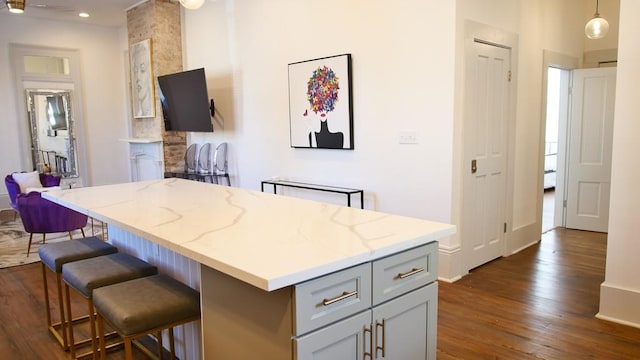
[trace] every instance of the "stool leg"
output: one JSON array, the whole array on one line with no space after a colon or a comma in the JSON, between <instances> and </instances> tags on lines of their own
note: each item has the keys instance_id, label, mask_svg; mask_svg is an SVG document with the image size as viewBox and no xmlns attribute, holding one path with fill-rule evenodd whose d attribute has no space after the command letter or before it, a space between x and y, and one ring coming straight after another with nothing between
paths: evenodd
<instances>
[{"instance_id":1,"label":"stool leg","mask_svg":"<svg viewBox=\"0 0 640 360\"><path fill-rule=\"evenodd\" d=\"M71 309L71 305L69 288L68 284L65 283L66 309L68 320L69 327L68 329L69 341L69 345L70 355L71 359L76 359L75 348L75 342L74 338L73 323L72 325L73 319Z\"/></svg>"},{"instance_id":2,"label":"stool leg","mask_svg":"<svg viewBox=\"0 0 640 360\"><path fill-rule=\"evenodd\" d=\"M171 359L174 360L175 360L175 348L174 337L173 328L169 328L168 330L169 334L170 347Z\"/></svg>"},{"instance_id":3,"label":"stool leg","mask_svg":"<svg viewBox=\"0 0 640 360\"><path fill-rule=\"evenodd\" d=\"M125 356L125 360L133 360L132 349L132 338L130 337L125 337L124 340Z\"/></svg>"},{"instance_id":4,"label":"stool leg","mask_svg":"<svg viewBox=\"0 0 640 360\"><path fill-rule=\"evenodd\" d=\"M83 238L86 237L84 230L84 228L80 228L81 232Z\"/></svg>"},{"instance_id":5,"label":"stool leg","mask_svg":"<svg viewBox=\"0 0 640 360\"><path fill-rule=\"evenodd\" d=\"M57 273L56 276L57 288L58 292L59 312L61 327L60 331L62 336L63 344L64 349L67 350L68 348L67 336L66 323L64 312L63 304L62 281L62 277L61 273Z\"/></svg>"},{"instance_id":6,"label":"stool leg","mask_svg":"<svg viewBox=\"0 0 640 360\"><path fill-rule=\"evenodd\" d=\"M96 332L95 315L94 317L95 312L92 300L92 298L89 298L87 302L88 302L88 312L90 321L91 333L91 338L93 354L93 359L97 359L97 349L96 336Z\"/></svg>"},{"instance_id":7,"label":"stool leg","mask_svg":"<svg viewBox=\"0 0 640 360\"><path fill-rule=\"evenodd\" d=\"M162 332L161 330L157 332L156 336L157 342L157 346L158 356L160 360L164 359L163 358L163 354L164 350L162 336Z\"/></svg>"},{"instance_id":8,"label":"stool leg","mask_svg":"<svg viewBox=\"0 0 640 360\"><path fill-rule=\"evenodd\" d=\"M98 333L100 348L100 358L101 360L105 360L106 358L106 348L104 332L104 322L102 317L98 312L96 315L97 319Z\"/></svg>"},{"instance_id":9,"label":"stool leg","mask_svg":"<svg viewBox=\"0 0 640 360\"><path fill-rule=\"evenodd\" d=\"M47 324L48 328L52 326L52 324L49 299L48 286L46 271L46 267L44 263L40 263L42 264L43 285L44 289L45 301L46 314Z\"/></svg>"}]
</instances>

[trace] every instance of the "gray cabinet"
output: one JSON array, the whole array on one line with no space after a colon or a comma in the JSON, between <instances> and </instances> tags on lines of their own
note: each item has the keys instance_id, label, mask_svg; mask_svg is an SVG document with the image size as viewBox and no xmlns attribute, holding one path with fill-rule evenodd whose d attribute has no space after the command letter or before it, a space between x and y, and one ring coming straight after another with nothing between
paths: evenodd
<instances>
[{"instance_id":1,"label":"gray cabinet","mask_svg":"<svg viewBox=\"0 0 640 360\"><path fill-rule=\"evenodd\" d=\"M436 360L437 304L437 284L435 282L410 293L373 308L372 312L373 318L373 359L395 359Z\"/></svg>"},{"instance_id":2,"label":"gray cabinet","mask_svg":"<svg viewBox=\"0 0 640 360\"><path fill-rule=\"evenodd\" d=\"M296 322L297 334L307 333L294 338L295 360L314 360L329 359L334 360L367 359L414 359L435 360L437 321L437 286L436 280L437 258L436 242L420 247L318 279L296 286L296 314L303 314ZM316 327L310 325L314 319L317 324L338 320L334 324L306 333ZM311 301L310 293L319 294ZM333 293L335 297L322 297ZM366 282L371 279L371 288ZM366 302L366 310L361 310ZM340 312L342 317L334 316Z\"/></svg>"},{"instance_id":3,"label":"gray cabinet","mask_svg":"<svg viewBox=\"0 0 640 360\"><path fill-rule=\"evenodd\" d=\"M384 359L435 360L437 317L437 243L434 242L323 276L319 278L270 292L266 292L208 267L201 266L201 282L216 284L215 290L203 287L201 291L203 313L202 322L209 325L203 327L203 350L206 359L317 360L380 360Z\"/></svg>"}]
</instances>

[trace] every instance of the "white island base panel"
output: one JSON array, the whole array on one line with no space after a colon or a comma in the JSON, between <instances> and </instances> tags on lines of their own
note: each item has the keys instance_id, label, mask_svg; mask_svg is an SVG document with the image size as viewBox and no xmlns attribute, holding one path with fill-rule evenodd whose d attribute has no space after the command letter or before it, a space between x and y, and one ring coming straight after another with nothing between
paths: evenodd
<instances>
[{"instance_id":1,"label":"white island base panel","mask_svg":"<svg viewBox=\"0 0 640 360\"><path fill-rule=\"evenodd\" d=\"M120 252L130 254L157 266L160 273L170 276L199 291L200 287L200 263L138 236L109 224L108 229L109 238L108 242L117 247ZM202 334L200 322L192 322L174 328L174 334L176 350L176 356L180 359L202 359ZM164 331L163 338L163 344L169 344L168 335Z\"/></svg>"}]
</instances>

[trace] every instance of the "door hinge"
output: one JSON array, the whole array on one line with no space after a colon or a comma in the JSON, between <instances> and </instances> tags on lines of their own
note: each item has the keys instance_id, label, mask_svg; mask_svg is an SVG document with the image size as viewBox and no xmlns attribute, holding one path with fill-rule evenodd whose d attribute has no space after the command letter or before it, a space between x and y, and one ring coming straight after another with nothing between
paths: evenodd
<instances>
[{"instance_id":1,"label":"door hinge","mask_svg":"<svg viewBox=\"0 0 640 360\"><path fill-rule=\"evenodd\" d=\"M507 224L505 221L503 228L503 232L506 233L507 231Z\"/></svg>"},{"instance_id":2,"label":"door hinge","mask_svg":"<svg viewBox=\"0 0 640 360\"><path fill-rule=\"evenodd\" d=\"M563 207L566 208L567 206L567 200L563 200Z\"/></svg>"},{"instance_id":3,"label":"door hinge","mask_svg":"<svg viewBox=\"0 0 640 360\"><path fill-rule=\"evenodd\" d=\"M510 69L508 72L508 82L511 82L512 73Z\"/></svg>"}]
</instances>

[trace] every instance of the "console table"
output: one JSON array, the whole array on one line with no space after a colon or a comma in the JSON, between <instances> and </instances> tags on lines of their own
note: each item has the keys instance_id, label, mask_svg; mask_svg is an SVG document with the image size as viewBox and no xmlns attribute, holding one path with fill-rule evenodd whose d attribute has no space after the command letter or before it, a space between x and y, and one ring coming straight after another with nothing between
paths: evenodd
<instances>
[{"instance_id":1,"label":"console table","mask_svg":"<svg viewBox=\"0 0 640 360\"><path fill-rule=\"evenodd\" d=\"M306 189L320 191L345 194L347 197L347 206L350 207L351 205L351 195L356 194L360 194L360 201L361 209L364 209L364 191L361 189L348 188L315 184L306 183L283 180L266 180L261 182L261 191L264 192L264 185L267 184L273 185L273 193L276 194L277 192L277 186Z\"/></svg>"}]
</instances>

